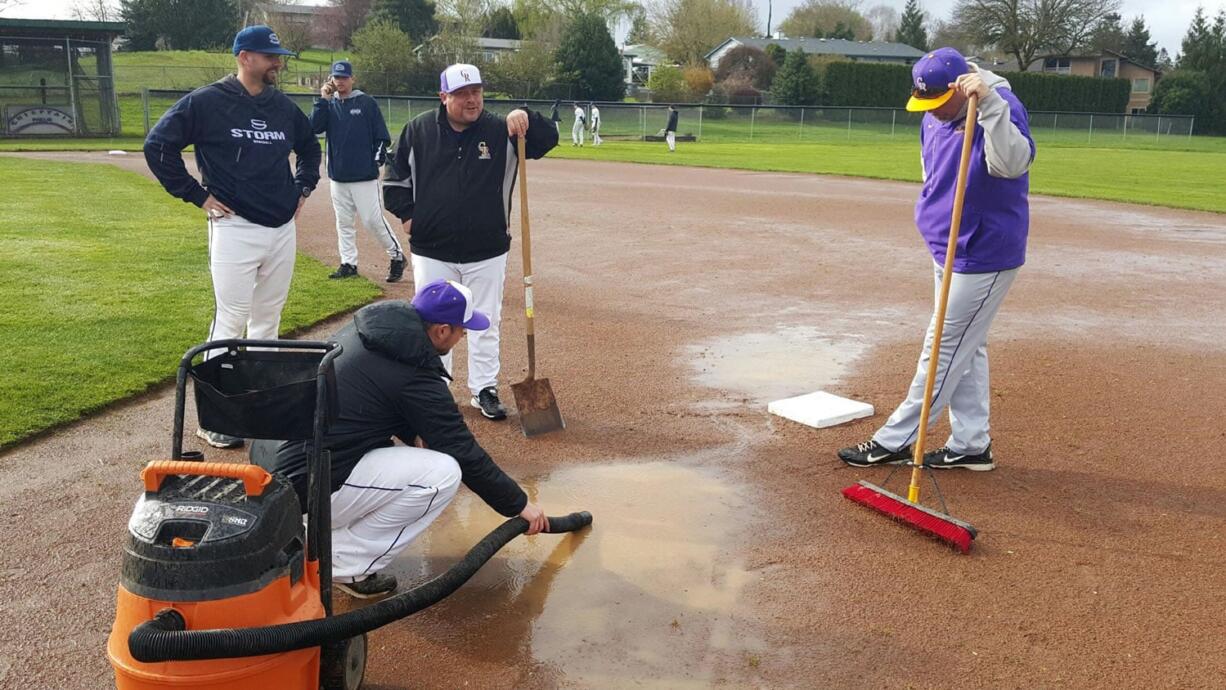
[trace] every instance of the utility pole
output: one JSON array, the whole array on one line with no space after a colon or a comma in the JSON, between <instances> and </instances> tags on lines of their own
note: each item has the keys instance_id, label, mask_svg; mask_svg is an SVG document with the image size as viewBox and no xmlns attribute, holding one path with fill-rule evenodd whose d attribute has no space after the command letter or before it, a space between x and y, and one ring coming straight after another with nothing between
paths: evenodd
<instances>
[{"instance_id":1,"label":"utility pole","mask_svg":"<svg viewBox=\"0 0 1226 690\"><path fill-rule=\"evenodd\" d=\"M766 26L766 33L765 38L770 39L771 37L771 24L772 20L773 0L768 0L768 16Z\"/></svg>"}]
</instances>

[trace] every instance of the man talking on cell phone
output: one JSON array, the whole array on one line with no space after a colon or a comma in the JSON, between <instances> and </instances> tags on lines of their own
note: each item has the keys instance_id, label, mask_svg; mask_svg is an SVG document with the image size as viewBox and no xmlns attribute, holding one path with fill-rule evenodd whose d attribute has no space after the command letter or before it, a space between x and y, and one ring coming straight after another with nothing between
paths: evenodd
<instances>
[{"instance_id":1,"label":"man talking on cell phone","mask_svg":"<svg viewBox=\"0 0 1226 690\"><path fill-rule=\"evenodd\" d=\"M398 282L402 278L406 262L400 243L383 214L378 175L391 140L385 121L375 99L354 87L355 80L351 63L342 59L332 64L330 79L322 87L310 117L315 133L326 133L327 169L336 221L340 259L340 266L329 278L340 279L358 275L358 253L354 223L356 214L366 229L385 251L390 262L386 282Z\"/></svg>"}]
</instances>

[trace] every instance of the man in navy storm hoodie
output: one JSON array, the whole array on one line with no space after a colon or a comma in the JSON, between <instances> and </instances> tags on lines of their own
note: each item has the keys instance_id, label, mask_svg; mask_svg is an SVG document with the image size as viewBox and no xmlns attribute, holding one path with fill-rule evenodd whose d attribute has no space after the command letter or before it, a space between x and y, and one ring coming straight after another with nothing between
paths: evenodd
<instances>
[{"instance_id":1,"label":"man in navy storm hoodie","mask_svg":"<svg viewBox=\"0 0 1226 690\"><path fill-rule=\"evenodd\" d=\"M387 282L398 282L403 276L405 261L401 246L383 213L378 180L379 166L383 163L391 136L375 99L354 88L353 68L350 62L341 60L333 63L329 80L322 86L310 118L315 133L326 133L328 175L337 228L341 266L329 277L339 279L358 275L357 264L358 252L354 219L356 214L370 234L381 244L390 261Z\"/></svg>"},{"instance_id":2,"label":"man in navy storm hoodie","mask_svg":"<svg viewBox=\"0 0 1226 690\"><path fill-rule=\"evenodd\" d=\"M281 312L289 290L296 254L296 215L318 182L321 150L306 116L289 98L274 88L284 55L290 55L269 26L246 27L236 35L233 48L238 72L185 96L164 114L145 140L144 153L150 169L170 194L204 209L208 218L209 260L216 308L208 340L248 337L252 339L277 339ZM244 440L200 428L196 434L212 446L223 448L241 447ZM180 152L193 144L201 182L189 175ZM291 172L289 161L291 149L296 155L296 172Z\"/></svg>"}]
</instances>

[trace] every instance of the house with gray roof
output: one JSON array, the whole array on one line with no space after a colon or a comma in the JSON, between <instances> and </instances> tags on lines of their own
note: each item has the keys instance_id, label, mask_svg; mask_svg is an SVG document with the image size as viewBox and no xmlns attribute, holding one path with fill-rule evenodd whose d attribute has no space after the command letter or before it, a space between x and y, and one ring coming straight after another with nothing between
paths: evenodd
<instances>
[{"instance_id":1,"label":"house with gray roof","mask_svg":"<svg viewBox=\"0 0 1226 690\"><path fill-rule=\"evenodd\" d=\"M764 50L771 44L776 44L790 52L799 49L810 55L821 55L842 56L854 61L889 63L911 65L926 54L910 45L891 42L817 38L776 38L730 37L706 55L705 59L713 70L717 68L720 60L729 51L739 46L749 46Z\"/></svg>"}]
</instances>

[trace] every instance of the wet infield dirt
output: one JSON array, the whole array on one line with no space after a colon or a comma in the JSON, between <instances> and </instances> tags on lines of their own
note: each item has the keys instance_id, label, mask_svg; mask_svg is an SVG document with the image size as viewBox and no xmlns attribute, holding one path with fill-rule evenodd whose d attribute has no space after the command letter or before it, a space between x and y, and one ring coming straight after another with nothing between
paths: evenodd
<instances>
[{"instance_id":1,"label":"wet infield dirt","mask_svg":"<svg viewBox=\"0 0 1226 690\"><path fill-rule=\"evenodd\" d=\"M596 519L589 532L516 539L450 599L371 635L366 688L845 687L1214 687L1226 679L1226 476L1220 471L1226 397L1226 216L1035 196L1028 259L992 330L994 472L938 475L950 512L981 532L971 554L965 557L842 498L839 490L861 478L880 483L889 471L848 469L833 451L868 438L905 393L931 311L931 261L910 220L916 185L829 177L546 160L530 164L539 376L550 378L568 429L525 440L516 419L489 423L468 406L462 354L453 390L480 443L552 514L589 509ZM174 391L164 388L0 453L0 687L77 689L112 685L103 647L112 621L122 542L143 465L168 453ZM405 587L443 571L501 519L465 489L441 519L392 566ZM875 417L816 431L766 414L767 401L819 389L870 402ZM511 249L502 332L502 396L527 375L518 241ZM299 249L334 264L337 244L326 185L321 185L299 220ZM412 296L412 283L383 284L387 260L361 230L359 269L397 299ZM71 160L100 160L145 172L141 156L73 155ZM348 319L340 316L302 336L324 337ZM207 450L208 459L244 461L245 452ZM949 428L942 419L931 437L939 445Z\"/></svg>"}]
</instances>

